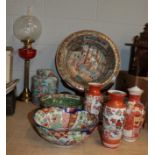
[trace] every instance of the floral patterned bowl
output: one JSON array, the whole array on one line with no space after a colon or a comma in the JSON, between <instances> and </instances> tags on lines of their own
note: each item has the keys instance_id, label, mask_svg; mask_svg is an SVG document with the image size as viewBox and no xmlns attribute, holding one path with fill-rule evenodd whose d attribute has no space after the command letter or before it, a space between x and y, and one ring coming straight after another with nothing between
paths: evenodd
<instances>
[{"instance_id":1,"label":"floral patterned bowl","mask_svg":"<svg viewBox=\"0 0 155 155\"><path fill-rule=\"evenodd\" d=\"M77 110L76 112L68 112L61 108L55 107L50 107L46 108L42 108L37 110L34 114L33 121L34 119L34 125L41 137L42 137L53 144L55 144L59 146L71 146L75 144L79 143L83 141L92 133L95 128L97 124L97 119L94 115L90 114L86 111L82 110L81 111Z\"/></svg>"}]
</instances>

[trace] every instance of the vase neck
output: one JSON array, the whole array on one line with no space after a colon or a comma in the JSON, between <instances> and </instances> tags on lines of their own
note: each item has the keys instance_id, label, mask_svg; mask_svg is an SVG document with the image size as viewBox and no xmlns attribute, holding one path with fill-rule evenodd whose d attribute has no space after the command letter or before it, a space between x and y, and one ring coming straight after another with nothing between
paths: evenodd
<instances>
[{"instance_id":1,"label":"vase neck","mask_svg":"<svg viewBox=\"0 0 155 155\"><path fill-rule=\"evenodd\" d=\"M110 99L110 102L108 104L109 106L117 108L124 108L125 107L124 100L126 95L127 94L121 91L113 90L109 90L111 91L108 91Z\"/></svg>"},{"instance_id":2,"label":"vase neck","mask_svg":"<svg viewBox=\"0 0 155 155\"><path fill-rule=\"evenodd\" d=\"M123 101L126 95L126 93L122 91L116 90L109 90L108 92L111 99L112 100L116 100Z\"/></svg>"},{"instance_id":3,"label":"vase neck","mask_svg":"<svg viewBox=\"0 0 155 155\"><path fill-rule=\"evenodd\" d=\"M100 89L100 87L90 86L88 90L88 93L93 94L97 94L95 95L100 94L101 94Z\"/></svg>"},{"instance_id":4,"label":"vase neck","mask_svg":"<svg viewBox=\"0 0 155 155\"><path fill-rule=\"evenodd\" d=\"M132 95L130 94L129 96L129 100L132 101L140 102L141 96L139 95Z\"/></svg>"},{"instance_id":5,"label":"vase neck","mask_svg":"<svg viewBox=\"0 0 155 155\"><path fill-rule=\"evenodd\" d=\"M102 85L103 84L95 83L89 83L88 93L89 91L89 93L100 94L101 93Z\"/></svg>"},{"instance_id":6,"label":"vase neck","mask_svg":"<svg viewBox=\"0 0 155 155\"><path fill-rule=\"evenodd\" d=\"M116 94L110 94L110 98L111 100L124 101L125 96Z\"/></svg>"},{"instance_id":7,"label":"vase neck","mask_svg":"<svg viewBox=\"0 0 155 155\"><path fill-rule=\"evenodd\" d=\"M108 106L116 108L125 108L126 107L124 103L124 100L125 96L120 96L112 94L111 96L110 94L110 102L108 102Z\"/></svg>"}]
</instances>

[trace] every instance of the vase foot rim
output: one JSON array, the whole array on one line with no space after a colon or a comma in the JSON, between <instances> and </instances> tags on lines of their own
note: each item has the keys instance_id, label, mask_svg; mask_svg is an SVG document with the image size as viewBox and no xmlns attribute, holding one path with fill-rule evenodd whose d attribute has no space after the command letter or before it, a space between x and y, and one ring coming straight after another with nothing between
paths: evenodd
<instances>
[{"instance_id":1,"label":"vase foot rim","mask_svg":"<svg viewBox=\"0 0 155 155\"><path fill-rule=\"evenodd\" d=\"M103 142L103 145L109 148L116 148L121 144L111 144Z\"/></svg>"}]
</instances>

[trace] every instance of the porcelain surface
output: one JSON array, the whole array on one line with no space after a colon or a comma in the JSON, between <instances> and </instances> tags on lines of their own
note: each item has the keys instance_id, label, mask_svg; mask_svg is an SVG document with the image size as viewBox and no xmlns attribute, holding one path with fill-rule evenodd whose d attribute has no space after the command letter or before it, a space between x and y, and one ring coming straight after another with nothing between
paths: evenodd
<instances>
[{"instance_id":1,"label":"porcelain surface","mask_svg":"<svg viewBox=\"0 0 155 155\"><path fill-rule=\"evenodd\" d=\"M53 94L57 92L58 84L58 78L56 77L51 69L38 69L37 72L37 74L32 77L32 102L35 104L40 105L40 97L41 97L48 94Z\"/></svg>"},{"instance_id":2,"label":"porcelain surface","mask_svg":"<svg viewBox=\"0 0 155 155\"><path fill-rule=\"evenodd\" d=\"M46 107L51 107L49 106L64 108L64 109L77 110L81 110L83 109L82 98L81 100L80 96L68 94L64 94L58 93L59 94L54 94L46 95L42 97L41 97L40 101L41 99L41 106Z\"/></svg>"},{"instance_id":3,"label":"porcelain surface","mask_svg":"<svg viewBox=\"0 0 155 155\"><path fill-rule=\"evenodd\" d=\"M101 83L105 86L106 86L115 80L116 76L118 73L120 66L120 56L118 50L116 46L109 37L99 32L94 31L90 30L82 30L84 31L79 31L74 33L69 36L62 42L57 51L56 58L56 65L59 73L61 77L70 87L75 88L82 91L86 88L89 82L97 82Z\"/></svg>"},{"instance_id":4,"label":"porcelain surface","mask_svg":"<svg viewBox=\"0 0 155 155\"><path fill-rule=\"evenodd\" d=\"M94 115L90 114L86 111L82 110L78 110L73 112L69 112L62 108L54 107L51 107L47 108L42 108L37 110L34 114L33 121L34 119L34 125L41 137L42 137L53 144L59 145L62 146L70 146L81 142L85 140L93 131L96 127L97 123L97 119Z\"/></svg>"}]
</instances>

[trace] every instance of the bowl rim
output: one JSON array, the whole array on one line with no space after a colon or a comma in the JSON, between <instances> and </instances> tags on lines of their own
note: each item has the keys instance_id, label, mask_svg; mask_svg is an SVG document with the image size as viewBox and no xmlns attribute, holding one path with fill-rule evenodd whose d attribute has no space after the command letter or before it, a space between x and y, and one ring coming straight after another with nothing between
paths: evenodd
<instances>
[{"instance_id":1,"label":"bowl rim","mask_svg":"<svg viewBox=\"0 0 155 155\"><path fill-rule=\"evenodd\" d=\"M98 122L98 118L94 115L94 117L96 120L96 122L95 123L84 128L73 128L75 129L67 128L59 128L53 129L55 128L49 128L41 125L36 122L34 118L37 111L41 110L43 108L39 108L35 110L32 116L33 122L33 123L36 127L36 125L39 127L52 131L60 132L71 131L79 131L83 132L87 129L93 128L97 127ZM85 111L88 112L86 110L79 110L81 111ZM56 108L58 108L57 106ZM62 109L61 107L60 109Z\"/></svg>"},{"instance_id":2,"label":"bowl rim","mask_svg":"<svg viewBox=\"0 0 155 155\"><path fill-rule=\"evenodd\" d=\"M41 128L43 128L50 131L57 132L71 132L69 131L74 132L86 132L90 131L91 128L92 130L96 128L97 126L97 124L91 125L92 126L87 126L87 128L81 128L83 129L78 128L74 129L64 128L55 129L51 128L48 128L44 126L42 126L39 124L35 122L35 126L37 126Z\"/></svg>"},{"instance_id":3,"label":"bowl rim","mask_svg":"<svg viewBox=\"0 0 155 155\"><path fill-rule=\"evenodd\" d=\"M72 94L54 93L56 94L47 94L41 97L40 100L41 101L40 105L43 107L53 107L51 106L55 107L66 108L68 107L69 108L76 108L80 110L82 108L79 108L79 106L83 106L82 99L80 96ZM47 102L46 99L53 99L51 98L55 99L60 98L66 98L76 100L80 102L72 105L68 105L64 106L66 105L62 103L61 105L57 104L59 105L52 105L52 102L50 106L50 103L49 105L45 103Z\"/></svg>"}]
</instances>

